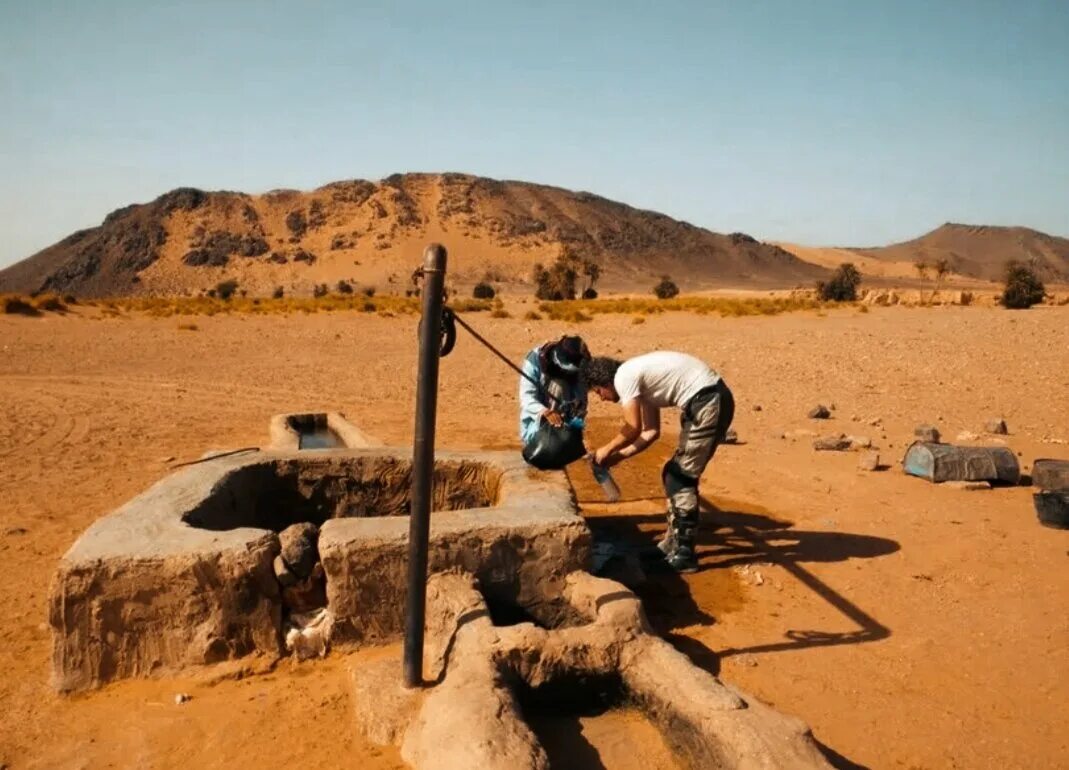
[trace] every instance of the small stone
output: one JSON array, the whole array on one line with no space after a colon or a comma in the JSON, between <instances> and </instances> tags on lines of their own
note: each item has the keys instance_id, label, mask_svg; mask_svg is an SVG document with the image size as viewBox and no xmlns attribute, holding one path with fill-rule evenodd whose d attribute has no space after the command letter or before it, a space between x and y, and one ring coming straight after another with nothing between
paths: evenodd
<instances>
[{"instance_id":1,"label":"small stone","mask_svg":"<svg viewBox=\"0 0 1069 770\"><path fill-rule=\"evenodd\" d=\"M769 437L775 440L781 440L786 438L786 434L781 431L774 431L769 434Z\"/></svg>"},{"instance_id":2,"label":"small stone","mask_svg":"<svg viewBox=\"0 0 1069 770\"><path fill-rule=\"evenodd\" d=\"M190 701L193 697L188 694L184 693L179 693L175 695L174 701L176 705L181 705L185 703Z\"/></svg>"},{"instance_id":3,"label":"small stone","mask_svg":"<svg viewBox=\"0 0 1069 770\"><path fill-rule=\"evenodd\" d=\"M274 572L280 584L284 587L288 587L293 585L298 581L297 577L287 566L280 554L274 558L273 565Z\"/></svg>"},{"instance_id":4,"label":"small stone","mask_svg":"<svg viewBox=\"0 0 1069 770\"><path fill-rule=\"evenodd\" d=\"M870 419L868 424L873 427L880 426L882 422L882 418L877 417Z\"/></svg>"},{"instance_id":5,"label":"small stone","mask_svg":"<svg viewBox=\"0 0 1069 770\"><path fill-rule=\"evenodd\" d=\"M172 462L176 459L175 456L165 456L160 459L160 464L167 464Z\"/></svg>"},{"instance_id":6,"label":"small stone","mask_svg":"<svg viewBox=\"0 0 1069 770\"><path fill-rule=\"evenodd\" d=\"M941 439L941 435L939 430L934 426L925 424L916 426L914 430L914 436L923 442L932 443L940 443Z\"/></svg>"},{"instance_id":7,"label":"small stone","mask_svg":"<svg viewBox=\"0 0 1069 770\"><path fill-rule=\"evenodd\" d=\"M726 432L725 437L723 443L728 444L738 444L738 437L737 433L733 428L729 428Z\"/></svg>"},{"instance_id":8,"label":"small stone","mask_svg":"<svg viewBox=\"0 0 1069 770\"><path fill-rule=\"evenodd\" d=\"M1008 429L1005 420L998 418L987 420L985 424L985 432L998 435L1008 435Z\"/></svg>"},{"instance_id":9,"label":"small stone","mask_svg":"<svg viewBox=\"0 0 1069 770\"><path fill-rule=\"evenodd\" d=\"M941 486L948 487L954 489L966 491L970 491L991 490L991 484L986 481L949 481L941 483Z\"/></svg>"},{"instance_id":10,"label":"small stone","mask_svg":"<svg viewBox=\"0 0 1069 770\"><path fill-rule=\"evenodd\" d=\"M831 416L829 409L825 406L819 404L809 411L808 416L811 419L827 419Z\"/></svg>"},{"instance_id":11,"label":"small stone","mask_svg":"<svg viewBox=\"0 0 1069 770\"><path fill-rule=\"evenodd\" d=\"M817 439L813 443L814 450L819 451L847 451L851 445L849 440L845 436L841 434L837 436L828 436Z\"/></svg>"},{"instance_id":12,"label":"small stone","mask_svg":"<svg viewBox=\"0 0 1069 770\"><path fill-rule=\"evenodd\" d=\"M870 438L866 436L856 436L853 435L846 437L850 444L850 448L854 450L871 448L872 442Z\"/></svg>"},{"instance_id":13,"label":"small stone","mask_svg":"<svg viewBox=\"0 0 1069 770\"><path fill-rule=\"evenodd\" d=\"M976 434L969 431L961 431L957 436L956 440L960 442L965 441L977 441L980 437Z\"/></svg>"},{"instance_id":14,"label":"small stone","mask_svg":"<svg viewBox=\"0 0 1069 770\"><path fill-rule=\"evenodd\" d=\"M860 470L867 471L877 471L880 466L880 456L878 452L874 451L869 451L862 454L859 460L858 466Z\"/></svg>"},{"instance_id":15,"label":"small stone","mask_svg":"<svg viewBox=\"0 0 1069 770\"><path fill-rule=\"evenodd\" d=\"M319 560L317 545L318 535L318 528L310 522L302 522L286 528L279 535L281 546L281 556L291 571L300 579L308 578L314 566Z\"/></svg>"},{"instance_id":16,"label":"small stone","mask_svg":"<svg viewBox=\"0 0 1069 770\"><path fill-rule=\"evenodd\" d=\"M763 407L759 404L754 404L752 408L753 412L761 412Z\"/></svg>"}]
</instances>

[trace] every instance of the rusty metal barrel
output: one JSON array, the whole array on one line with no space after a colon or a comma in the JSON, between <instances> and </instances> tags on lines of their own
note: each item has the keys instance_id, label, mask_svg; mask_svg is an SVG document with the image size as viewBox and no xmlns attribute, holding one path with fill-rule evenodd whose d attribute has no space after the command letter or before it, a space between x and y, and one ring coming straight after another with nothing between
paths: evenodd
<instances>
[{"instance_id":1,"label":"rusty metal barrel","mask_svg":"<svg viewBox=\"0 0 1069 770\"><path fill-rule=\"evenodd\" d=\"M1015 454L1007 447L964 447L947 444L924 442L918 441L909 446L902 461L904 472L937 483L948 481L986 481L996 484L1017 484L1020 479L1020 468Z\"/></svg>"}]
</instances>

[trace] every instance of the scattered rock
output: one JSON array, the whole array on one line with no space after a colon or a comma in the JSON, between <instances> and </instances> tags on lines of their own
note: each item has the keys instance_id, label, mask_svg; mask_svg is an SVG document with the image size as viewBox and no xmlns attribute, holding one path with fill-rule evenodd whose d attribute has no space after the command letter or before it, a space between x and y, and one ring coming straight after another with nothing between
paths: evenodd
<instances>
[{"instance_id":1,"label":"scattered rock","mask_svg":"<svg viewBox=\"0 0 1069 770\"><path fill-rule=\"evenodd\" d=\"M998 435L1008 435L1008 429L1005 420L998 418L986 420L985 427L985 432Z\"/></svg>"},{"instance_id":2,"label":"scattered rock","mask_svg":"<svg viewBox=\"0 0 1069 770\"><path fill-rule=\"evenodd\" d=\"M728 444L738 444L738 437L737 433L734 428L729 428L726 433L723 443Z\"/></svg>"},{"instance_id":3,"label":"scattered rock","mask_svg":"<svg viewBox=\"0 0 1069 770\"><path fill-rule=\"evenodd\" d=\"M324 607L308 613L293 613L287 621L285 631L285 646L299 661L314 657L324 657L328 650L334 622L333 614Z\"/></svg>"},{"instance_id":4,"label":"scattered rock","mask_svg":"<svg viewBox=\"0 0 1069 770\"><path fill-rule=\"evenodd\" d=\"M947 487L959 490L968 491L974 491L987 490L991 489L991 484L986 481L949 481L941 483L941 486Z\"/></svg>"},{"instance_id":5,"label":"scattered rock","mask_svg":"<svg viewBox=\"0 0 1069 770\"><path fill-rule=\"evenodd\" d=\"M273 566L276 577L283 587L288 587L294 585L298 580L297 576L287 567L285 562L279 554L273 561Z\"/></svg>"},{"instance_id":6,"label":"scattered rock","mask_svg":"<svg viewBox=\"0 0 1069 770\"><path fill-rule=\"evenodd\" d=\"M941 435L939 430L934 426L925 424L916 426L914 430L914 436L922 441L930 443L940 443L941 439Z\"/></svg>"},{"instance_id":7,"label":"scattered rock","mask_svg":"<svg viewBox=\"0 0 1069 770\"><path fill-rule=\"evenodd\" d=\"M831 414L829 410L826 406L819 404L809 411L808 416L811 419L826 419L830 418Z\"/></svg>"},{"instance_id":8,"label":"scattered rock","mask_svg":"<svg viewBox=\"0 0 1069 770\"><path fill-rule=\"evenodd\" d=\"M282 594L283 603L292 612L311 612L323 607L327 604L322 564L317 563L309 577L283 589Z\"/></svg>"},{"instance_id":9,"label":"scattered rock","mask_svg":"<svg viewBox=\"0 0 1069 770\"><path fill-rule=\"evenodd\" d=\"M786 439L786 434L781 431L774 431L769 434L770 438L778 440Z\"/></svg>"},{"instance_id":10,"label":"scattered rock","mask_svg":"<svg viewBox=\"0 0 1069 770\"><path fill-rule=\"evenodd\" d=\"M956 440L960 442L966 441L975 441L980 438L977 434L967 431L961 431L957 436Z\"/></svg>"},{"instance_id":11,"label":"scattered rock","mask_svg":"<svg viewBox=\"0 0 1069 770\"><path fill-rule=\"evenodd\" d=\"M298 579L308 578L319 559L317 546L318 534L318 528L310 522L303 522L289 526L278 535L281 545L281 556L285 563Z\"/></svg>"},{"instance_id":12,"label":"scattered rock","mask_svg":"<svg viewBox=\"0 0 1069 770\"><path fill-rule=\"evenodd\" d=\"M882 418L876 417L869 420L869 425L874 427L882 425Z\"/></svg>"},{"instance_id":13,"label":"scattered rock","mask_svg":"<svg viewBox=\"0 0 1069 770\"><path fill-rule=\"evenodd\" d=\"M24 535L28 533L28 531L26 528L19 526L7 528L3 533L7 536L13 536Z\"/></svg>"},{"instance_id":14,"label":"scattered rock","mask_svg":"<svg viewBox=\"0 0 1069 770\"><path fill-rule=\"evenodd\" d=\"M872 442L870 438L865 436L856 436L846 436L852 450L866 449L871 448Z\"/></svg>"},{"instance_id":15,"label":"scattered rock","mask_svg":"<svg viewBox=\"0 0 1069 770\"><path fill-rule=\"evenodd\" d=\"M759 404L754 404L752 408L753 412L761 412L763 407Z\"/></svg>"},{"instance_id":16,"label":"scattered rock","mask_svg":"<svg viewBox=\"0 0 1069 770\"><path fill-rule=\"evenodd\" d=\"M877 471L880 466L880 456L878 452L874 451L869 451L862 454L859 460L858 466L860 470L867 471Z\"/></svg>"},{"instance_id":17,"label":"scattered rock","mask_svg":"<svg viewBox=\"0 0 1069 770\"><path fill-rule=\"evenodd\" d=\"M190 701L193 697L188 694L184 693L179 693L175 695L174 701L176 705L180 705Z\"/></svg>"},{"instance_id":18,"label":"scattered rock","mask_svg":"<svg viewBox=\"0 0 1069 770\"><path fill-rule=\"evenodd\" d=\"M851 443L848 438L841 434L837 436L828 436L817 439L813 443L814 450L821 451L848 451L851 447Z\"/></svg>"}]
</instances>

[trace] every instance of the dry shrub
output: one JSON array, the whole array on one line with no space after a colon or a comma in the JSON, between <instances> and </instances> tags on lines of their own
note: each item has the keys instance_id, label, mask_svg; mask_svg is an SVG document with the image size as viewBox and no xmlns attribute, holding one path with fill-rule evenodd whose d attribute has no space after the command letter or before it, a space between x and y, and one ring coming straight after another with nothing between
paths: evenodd
<instances>
[{"instance_id":1,"label":"dry shrub","mask_svg":"<svg viewBox=\"0 0 1069 770\"><path fill-rule=\"evenodd\" d=\"M567 320L566 316L573 311L592 315L617 314L644 316L669 312L689 312L702 315L714 313L726 317L739 317L761 315L776 315L781 313L817 309L824 305L812 298L800 297L736 298L714 297L676 297L666 300L638 298L603 299L591 301L568 301L540 304L540 310L553 320Z\"/></svg>"},{"instance_id":2,"label":"dry shrub","mask_svg":"<svg viewBox=\"0 0 1069 770\"><path fill-rule=\"evenodd\" d=\"M646 317L639 315L632 317L631 321L632 325L638 325L642 324L646 322Z\"/></svg>"},{"instance_id":3,"label":"dry shrub","mask_svg":"<svg viewBox=\"0 0 1069 770\"><path fill-rule=\"evenodd\" d=\"M655 295L660 299L664 300L671 299L679 295L679 289L676 283L667 275L663 275L659 283L654 286L652 290Z\"/></svg>"},{"instance_id":4,"label":"dry shrub","mask_svg":"<svg viewBox=\"0 0 1069 770\"><path fill-rule=\"evenodd\" d=\"M419 313L419 301L412 298L388 296L376 298L375 302L369 301L367 297L355 294L343 295L327 293L317 297L284 297L258 298L235 297L226 302L216 297L135 297L105 300L98 303L106 315L117 315L120 311L137 312L153 317L190 316L212 316L218 314L288 315L295 312L310 313L343 311L372 312L376 310L385 310L404 315Z\"/></svg>"},{"instance_id":5,"label":"dry shrub","mask_svg":"<svg viewBox=\"0 0 1069 770\"><path fill-rule=\"evenodd\" d=\"M60 312L64 312L68 310L67 306L61 298L57 294L51 293L42 293L32 298L30 301L34 308L41 311Z\"/></svg>"},{"instance_id":6,"label":"dry shrub","mask_svg":"<svg viewBox=\"0 0 1069 770\"><path fill-rule=\"evenodd\" d=\"M191 331L195 331L199 330L198 324L192 323L181 323L177 326L178 330Z\"/></svg>"},{"instance_id":7,"label":"dry shrub","mask_svg":"<svg viewBox=\"0 0 1069 770\"><path fill-rule=\"evenodd\" d=\"M491 317L501 319L510 318L511 316L508 311L502 308L495 308L490 314Z\"/></svg>"},{"instance_id":8,"label":"dry shrub","mask_svg":"<svg viewBox=\"0 0 1069 770\"><path fill-rule=\"evenodd\" d=\"M6 295L0 295L0 309L5 314L14 314L30 316L35 316L40 315L40 311L34 307L31 300L19 295L10 294Z\"/></svg>"},{"instance_id":9,"label":"dry shrub","mask_svg":"<svg viewBox=\"0 0 1069 770\"><path fill-rule=\"evenodd\" d=\"M458 299L450 303L450 307L458 312L479 312L491 310L492 306L490 302L486 300L464 299Z\"/></svg>"},{"instance_id":10,"label":"dry shrub","mask_svg":"<svg viewBox=\"0 0 1069 770\"><path fill-rule=\"evenodd\" d=\"M818 282L816 287L818 295L822 300L839 302L846 301L852 302L857 300L857 290L861 283L862 275L853 263L842 263L827 282Z\"/></svg>"},{"instance_id":11,"label":"dry shrub","mask_svg":"<svg viewBox=\"0 0 1069 770\"><path fill-rule=\"evenodd\" d=\"M523 318L529 321L535 321L542 320L542 316L537 312L532 310L526 312Z\"/></svg>"},{"instance_id":12,"label":"dry shrub","mask_svg":"<svg viewBox=\"0 0 1069 770\"><path fill-rule=\"evenodd\" d=\"M1033 268L1029 265L1012 260L1006 264L1004 283L1004 290L1000 298L1000 304L1009 309L1025 309L1042 302L1045 296L1045 286Z\"/></svg>"}]
</instances>

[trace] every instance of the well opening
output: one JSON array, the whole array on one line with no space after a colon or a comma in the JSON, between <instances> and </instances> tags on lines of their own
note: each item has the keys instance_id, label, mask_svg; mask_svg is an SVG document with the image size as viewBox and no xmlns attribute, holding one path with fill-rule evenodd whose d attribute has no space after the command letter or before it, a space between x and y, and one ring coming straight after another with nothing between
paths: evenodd
<instances>
[{"instance_id":1,"label":"well opening","mask_svg":"<svg viewBox=\"0 0 1069 770\"><path fill-rule=\"evenodd\" d=\"M412 469L411 460L385 455L339 456L309 456L298 459L282 459L245 466L228 475L206 499L183 515L183 521L190 526L219 531L250 527L280 532L295 523L310 522L319 526L329 519L351 517L408 516L410 502ZM438 512L487 507L496 504L501 474L488 464L470 461L437 461L435 467L432 509Z\"/></svg>"}]
</instances>

